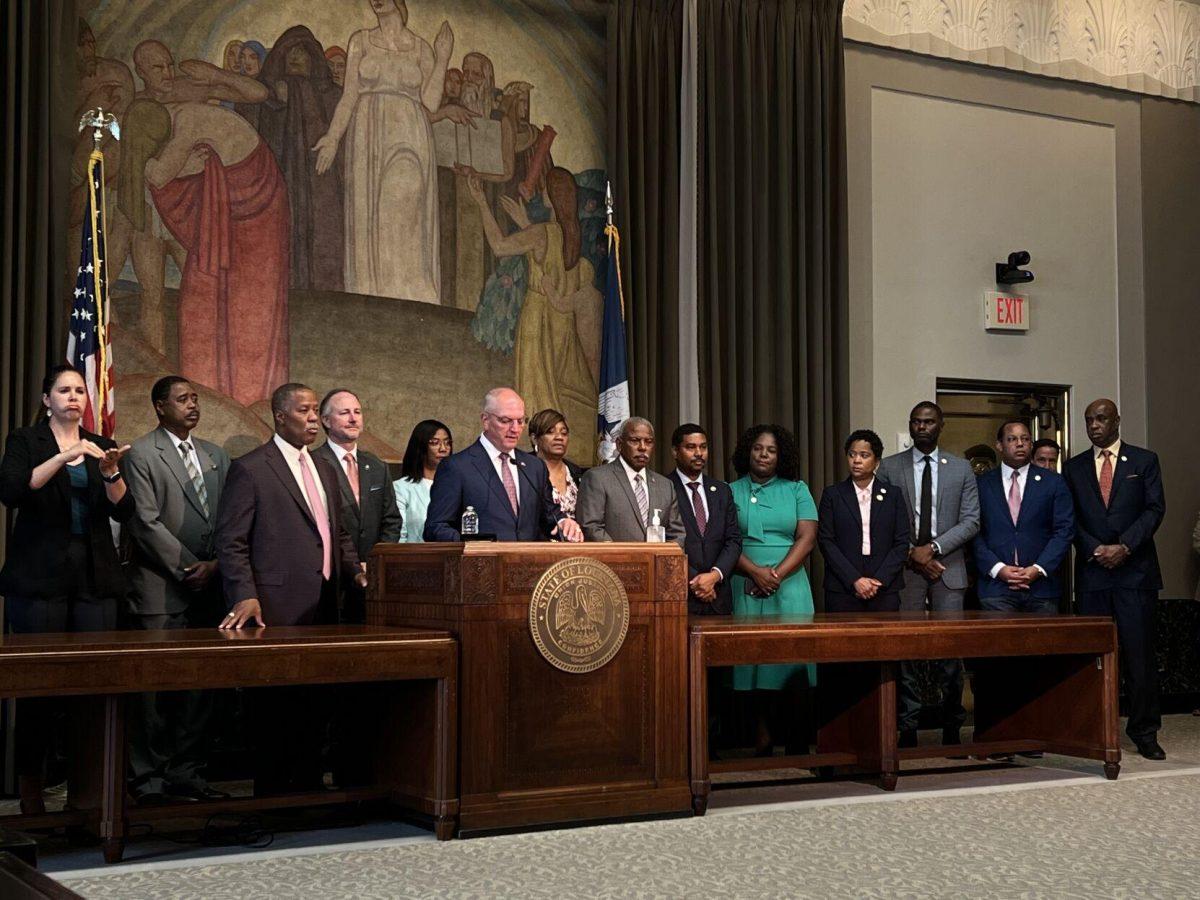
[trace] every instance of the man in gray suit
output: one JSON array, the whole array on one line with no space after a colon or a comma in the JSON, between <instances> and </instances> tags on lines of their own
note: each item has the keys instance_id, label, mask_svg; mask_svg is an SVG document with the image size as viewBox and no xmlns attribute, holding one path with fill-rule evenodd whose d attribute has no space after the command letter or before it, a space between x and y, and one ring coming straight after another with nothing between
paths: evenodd
<instances>
[{"instance_id":1,"label":"man in gray suit","mask_svg":"<svg viewBox=\"0 0 1200 900\"><path fill-rule=\"evenodd\" d=\"M326 443L312 452L313 457L324 457L338 473L343 523L356 547L364 571L372 549L378 543L394 543L399 541L403 523L386 465L376 456L361 448L358 442L365 425L359 398L347 388L335 388L326 394L320 405L321 424L327 435ZM352 582L345 585L339 619L344 623L365 624L365 590Z\"/></svg>"},{"instance_id":2,"label":"man in gray suit","mask_svg":"<svg viewBox=\"0 0 1200 900\"><path fill-rule=\"evenodd\" d=\"M644 542L655 510L660 510L660 523L665 527L666 539L683 545L686 533L679 511L675 487L670 479L648 469L655 442L654 429L648 420L630 416L622 425L616 440L619 458L611 463L589 469L581 481L576 508L576 517L587 541Z\"/></svg>"},{"instance_id":3,"label":"man in gray suit","mask_svg":"<svg viewBox=\"0 0 1200 900\"><path fill-rule=\"evenodd\" d=\"M160 426L133 442L123 473L137 509L126 530L130 539L132 592L128 601L132 627L151 630L217 626L224 611L213 543L217 509L230 464L229 455L216 444L192 436L200 420L199 397L194 387L183 377L173 375L157 380L150 393ZM160 802L168 794L196 799L224 796L210 788L199 773L205 727L211 711L210 699L202 692L144 693L134 703L130 737L131 791L144 803Z\"/></svg>"},{"instance_id":4,"label":"man in gray suit","mask_svg":"<svg viewBox=\"0 0 1200 900\"><path fill-rule=\"evenodd\" d=\"M913 448L883 459L878 471L880 477L901 488L912 526L913 543L910 549L901 597L901 611L961 611L967 580L965 548L981 527L976 479L968 461L938 449L938 442L944 423L942 409L933 401L923 401L912 409L908 425ZM962 704L963 676L962 660L941 660L933 663L942 691L943 721L943 745L958 744L965 713ZM912 664L902 663L899 696L900 747L917 746L917 726L921 705Z\"/></svg>"}]
</instances>

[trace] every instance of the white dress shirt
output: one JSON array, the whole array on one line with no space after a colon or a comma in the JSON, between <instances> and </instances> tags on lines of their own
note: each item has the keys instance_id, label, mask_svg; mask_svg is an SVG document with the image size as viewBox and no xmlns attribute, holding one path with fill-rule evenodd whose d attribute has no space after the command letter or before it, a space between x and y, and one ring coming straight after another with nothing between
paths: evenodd
<instances>
[{"instance_id":1,"label":"white dress shirt","mask_svg":"<svg viewBox=\"0 0 1200 900\"><path fill-rule=\"evenodd\" d=\"M864 557L870 556L871 550L870 532L871 510L871 502L876 480L872 478L871 482L864 488L860 488L857 484L852 482L857 496L862 524L862 546L861 551Z\"/></svg>"},{"instance_id":2,"label":"white dress shirt","mask_svg":"<svg viewBox=\"0 0 1200 900\"><path fill-rule=\"evenodd\" d=\"M345 470L345 458L348 454L353 457L356 470L359 463L357 456L357 444L354 450L348 451L335 442L327 439L327 443L335 455L338 463L344 474Z\"/></svg>"},{"instance_id":3,"label":"white dress shirt","mask_svg":"<svg viewBox=\"0 0 1200 900\"><path fill-rule=\"evenodd\" d=\"M925 466L924 460L925 454L913 446L912 450L914 482L913 507L914 511L913 532L914 543L920 531L920 508L922 480ZM938 535L937 524L937 508L939 464L938 447L929 452L931 477L932 501L930 523L930 533L932 539Z\"/></svg>"},{"instance_id":4,"label":"white dress shirt","mask_svg":"<svg viewBox=\"0 0 1200 900\"><path fill-rule=\"evenodd\" d=\"M640 475L647 498L649 501L649 492L647 470L635 471L625 460L621 455L617 457L623 469L630 484L630 487L635 489L635 479ZM647 514L652 516L652 510Z\"/></svg>"},{"instance_id":5,"label":"white dress shirt","mask_svg":"<svg viewBox=\"0 0 1200 900\"><path fill-rule=\"evenodd\" d=\"M308 466L327 516L329 508L325 490L314 461L307 447L296 448L277 434L273 438L276 445L280 450L299 488L315 519L319 516L318 510L313 510L309 501L308 494L300 468L300 460L302 456Z\"/></svg>"},{"instance_id":6,"label":"white dress shirt","mask_svg":"<svg viewBox=\"0 0 1200 900\"><path fill-rule=\"evenodd\" d=\"M504 481L502 467L503 463L500 459L501 450L491 443L487 436L481 434L480 442L486 451L494 469L503 486ZM509 468L517 498L518 508L520 503L519 472L515 456L516 450L507 451Z\"/></svg>"},{"instance_id":7,"label":"white dress shirt","mask_svg":"<svg viewBox=\"0 0 1200 900\"><path fill-rule=\"evenodd\" d=\"M1001 472L1003 492L1006 506L1013 479L1017 479L1018 493L1023 503L1027 480L1030 469L1030 463L1026 464L1019 469L1014 469L1006 464L1001 462ZM1004 566L1015 564L1000 562L993 566L989 574L991 578L995 578ZM1034 567L1045 577L1047 573L1041 566L1035 563Z\"/></svg>"},{"instance_id":8,"label":"white dress shirt","mask_svg":"<svg viewBox=\"0 0 1200 900\"><path fill-rule=\"evenodd\" d=\"M195 441L189 436L186 440L190 448L186 455L194 467L196 472L204 474L197 454ZM177 453L183 458L184 454L180 451L180 447L184 440L182 440L169 430L164 428L171 440Z\"/></svg>"},{"instance_id":9,"label":"white dress shirt","mask_svg":"<svg viewBox=\"0 0 1200 900\"><path fill-rule=\"evenodd\" d=\"M1110 463L1115 474L1115 469L1120 458L1120 452L1122 441L1118 438L1115 442L1108 447L1102 448L1093 446L1094 460L1097 482L1099 482L1104 459L1102 453L1106 450L1111 452Z\"/></svg>"}]
</instances>

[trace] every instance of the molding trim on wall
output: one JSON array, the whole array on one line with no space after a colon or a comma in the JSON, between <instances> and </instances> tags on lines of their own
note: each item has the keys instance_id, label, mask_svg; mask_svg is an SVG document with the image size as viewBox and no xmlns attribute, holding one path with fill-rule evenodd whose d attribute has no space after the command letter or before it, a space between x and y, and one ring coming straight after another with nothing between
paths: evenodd
<instances>
[{"instance_id":1,"label":"molding trim on wall","mask_svg":"<svg viewBox=\"0 0 1200 900\"><path fill-rule=\"evenodd\" d=\"M843 21L846 39L928 55L1200 103L1200 5L1186 0L846 0Z\"/></svg>"}]
</instances>

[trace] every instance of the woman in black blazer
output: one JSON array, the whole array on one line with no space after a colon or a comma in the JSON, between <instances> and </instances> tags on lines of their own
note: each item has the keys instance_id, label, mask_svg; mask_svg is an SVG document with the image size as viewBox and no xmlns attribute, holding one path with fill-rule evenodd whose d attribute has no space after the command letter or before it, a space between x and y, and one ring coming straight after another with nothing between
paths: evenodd
<instances>
[{"instance_id":1,"label":"woman in black blazer","mask_svg":"<svg viewBox=\"0 0 1200 900\"><path fill-rule=\"evenodd\" d=\"M7 629L15 633L112 630L116 627L118 603L128 589L115 549L109 520L126 521L134 514L134 502L121 476L119 462L129 445L118 448L113 441L84 430L80 424L88 398L83 377L70 366L52 368L43 384L43 402L49 415L31 427L18 429L9 434L0 468L0 501L17 515L0 578ZM20 782L22 812L37 813L43 809L41 794L44 761L52 736L55 700L21 700L16 738L16 764Z\"/></svg>"},{"instance_id":2,"label":"woman in black blazer","mask_svg":"<svg viewBox=\"0 0 1200 900\"><path fill-rule=\"evenodd\" d=\"M874 431L858 430L851 434L844 445L851 476L847 480L828 486L823 492L819 510L818 543L825 560L825 612L898 611L900 603L899 592L903 585L903 567L909 548L908 518L900 489L876 478L875 473L883 453L882 441ZM868 508L869 531L864 535L862 505ZM869 552L864 553L864 544L869 536Z\"/></svg>"},{"instance_id":3,"label":"woman in black blazer","mask_svg":"<svg viewBox=\"0 0 1200 900\"><path fill-rule=\"evenodd\" d=\"M556 409L546 409L537 413L530 419L528 427L533 453L545 462L551 482L554 500L567 516L574 517L579 482L586 469L567 459L570 431L564 415Z\"/></svg>"}]
</instances>

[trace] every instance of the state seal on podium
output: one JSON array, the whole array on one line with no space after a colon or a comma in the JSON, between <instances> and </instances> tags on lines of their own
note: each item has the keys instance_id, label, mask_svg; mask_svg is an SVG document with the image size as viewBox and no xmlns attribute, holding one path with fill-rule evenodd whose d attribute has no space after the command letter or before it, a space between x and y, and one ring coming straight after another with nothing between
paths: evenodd
<instances>
[{"instance_id":1,"label":"state seal on podium","mask_svg":"<svg viewBox=\"0 0 1200 900\"><path fill-rule=\"evenodd\" d=\"M554 564L541 576L533 590L529 608L529 619L531 635L541 655L559 670L575 674L592 672L608 663L619 652L627 633L630 616L628 596L618 576L610 567L594 559L579 556L565 559Z\"/></svg>"}]
</instances>

